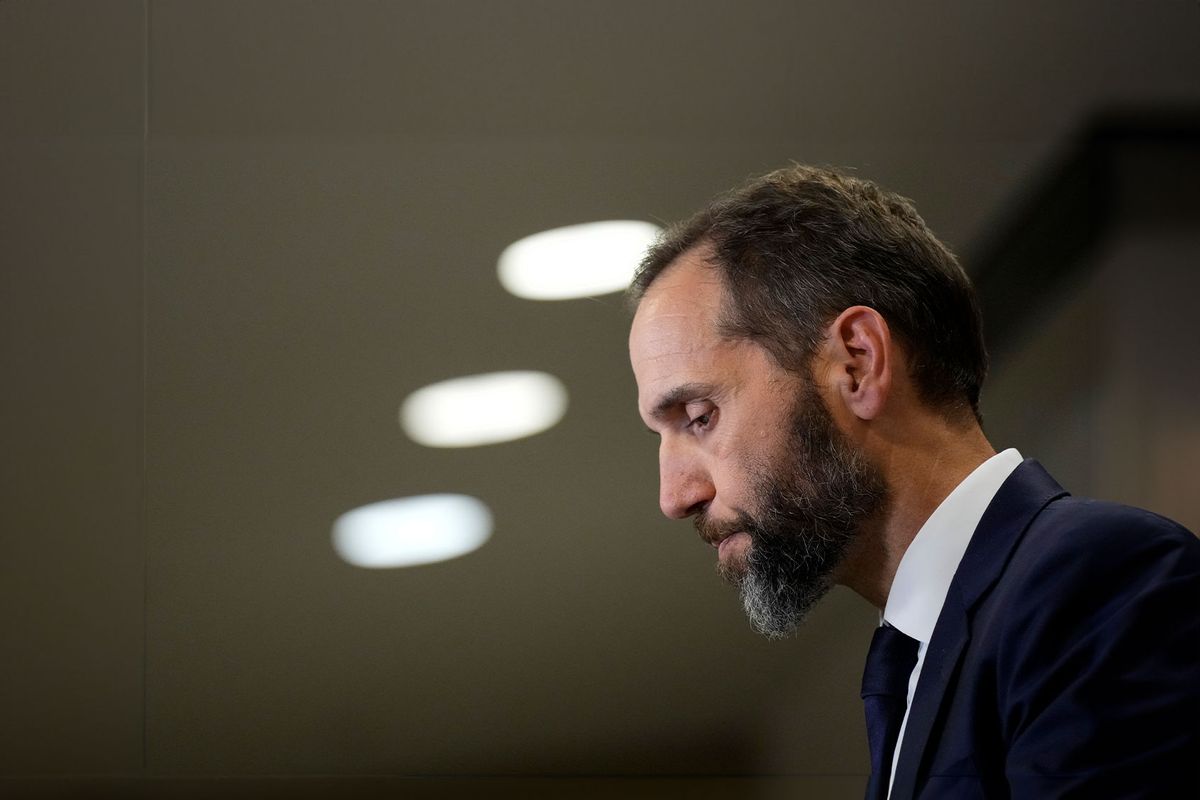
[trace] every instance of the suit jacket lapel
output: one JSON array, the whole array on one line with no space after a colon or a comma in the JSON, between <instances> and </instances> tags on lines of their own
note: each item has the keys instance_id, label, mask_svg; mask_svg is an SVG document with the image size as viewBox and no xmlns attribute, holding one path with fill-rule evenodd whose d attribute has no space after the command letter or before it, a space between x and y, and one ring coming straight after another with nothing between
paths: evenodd
<instances>
[{"instance_id":1,"label":"suit jacket lapel","mask_svg":"<svg viewBox=\"0 0 1200 800\"><path fill-rule=\"evenodd\" d=\"M924 754L935 722L950 693L950 687L969 637L969 623L957 585L952 583L926 653L901 743L891 796L892 800L914 798L919 771L924 761Z\"/></svg>"},{"instance_id":2,"label":"suit jacket lapel","mask_svg":"<svg viewBox=\"0 0 1200 800\"><path fill-rule=\"evenodd\" d=\"M1002 574L1012 553L1031 521L1050 501L1067 494L1036 461L1027 458L1007 479L985 511L956 572L927 649L901 744L891 796L892 800L907 800L915 796L918 780L928 766L927 747L939 715L953 691L954 678L970 638L970 623L973 610Z\"/></svg>"}]
</instances>

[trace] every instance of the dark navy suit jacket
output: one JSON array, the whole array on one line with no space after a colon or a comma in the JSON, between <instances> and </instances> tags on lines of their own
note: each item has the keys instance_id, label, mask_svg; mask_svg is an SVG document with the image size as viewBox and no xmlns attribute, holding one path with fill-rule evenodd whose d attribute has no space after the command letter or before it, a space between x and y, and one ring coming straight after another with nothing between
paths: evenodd
<instances>
[{"instance_id":1,"label":"dark navy suit jacket","mask_svg":"<svg viewBox=\"0 0 1200 800\"><path fill-rule=\"evenodd\" d=\"M927 650L898 758L891 798L1200 798L1200 540L1179 525L1149 512L1114 504L1070 497L1036 461L1027 460L1009 477L987 509L958 568Z\"/></svg>"}]
</instances>

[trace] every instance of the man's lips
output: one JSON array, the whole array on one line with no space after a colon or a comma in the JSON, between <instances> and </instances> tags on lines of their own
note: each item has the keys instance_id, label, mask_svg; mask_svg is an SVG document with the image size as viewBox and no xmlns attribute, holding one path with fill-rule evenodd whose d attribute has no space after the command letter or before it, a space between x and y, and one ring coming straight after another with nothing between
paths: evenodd
<instances>
[{"instance_id":1,"label":"man's lips","mask_svg":"<svg viewBox=\"0 0 1200 800\"><path fill-rule=\"evenodd\" d=\"M718 558L724 556L726 550L737 545L735 544L749 538L749 534L740 531L730 533L723 536L714 544L718 551Z\"/></svg>"},{"instance_id":2,"label":"man's lips","mask_svg":"<svg viewBox=\"0 0 1200 800\"><path fill-rule=\"evenodd\" d=\"M700 535L703 540L711 546L719 549L720 545L723 541L739 532L737 531L726 531L706 532L702 531Z\"/></svg>"},{"instance_id":3,"label":"man's lips","mask_svg":"<svg viewBox=\"0 0 1200 800\"><path fill-rule=\"evenodd\" d=\"M731 537L737 535L738 531L732 531L728 532L725 532L708 539L709 544L713 547L719 549L722 543Z\"/></svg>"},{"instance_id":4,"label":"man's lips","mask_svg":"<svg viewBox=\"0 0 1200 800\"><path fill-rule=\"evenodd\" d=\"M710 525L708 526L697 526L697 530L701 538L708 544L714 548L719 548L722 542L744 531L739 528L735 528L731 526L724 526Z\"/></svg>"},{"instance_id":5,"label":"man's lips","mask_svg":"<svg viewBox=\"0 0 1200 800\"><path fill-rule=\"evenodd\" d=\"M745 514L739 514L724 520L709 518L703 515L693 518L693 524L701 539L714 548L719 550L722 543L735 536L742 534L749 536L746 532L747 526L751 523Z\"/></svg>"}]
</instances>

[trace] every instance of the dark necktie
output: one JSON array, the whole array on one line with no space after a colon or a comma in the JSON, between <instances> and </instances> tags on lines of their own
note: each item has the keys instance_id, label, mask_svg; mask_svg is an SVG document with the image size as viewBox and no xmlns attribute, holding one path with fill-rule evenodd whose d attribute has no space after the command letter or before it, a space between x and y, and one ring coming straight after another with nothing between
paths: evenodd
<instances>
[{"instance_id":1,"label":"dark necktie","mask_svg":"<svg viewBox=\"0 0 1200 800\"><path fill-rule=\"evenodd\" d=\"M885 623L875 631L868 653L863 679L861 695L864 701L871 761L871 772L866 795L866 800L886 800L890 778L892 758L907 705L908 682L917 657L918 641Z\"/></svg>"}]
</instances>

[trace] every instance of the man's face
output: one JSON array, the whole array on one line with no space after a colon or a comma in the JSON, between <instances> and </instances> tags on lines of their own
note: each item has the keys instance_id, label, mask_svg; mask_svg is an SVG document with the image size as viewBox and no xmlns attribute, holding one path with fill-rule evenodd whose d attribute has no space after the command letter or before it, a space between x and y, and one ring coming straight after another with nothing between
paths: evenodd
<instances>
[{"instance_id":1,"label":"man's face","mask_svg":"<svg viewBox=\"0 0 1200 800\"><path fill-rule=\"evenodd\" d=\"M703 261L704 250L689 250L655 280L639 305L630 334L631 359L639 391L639 410L648 427L660 436L660 507L671 518L692 517L701 537L718 549L718 571L740 588L745 609L755 627L771 637L791 632L816 601L832 586L834 573L864 520L881 509L887 500L883 479L837 428L811 378L800 378L779 367L756 342L723 340L716 329L725 291L716 272Z\"/></svg>"}]
</instances>

